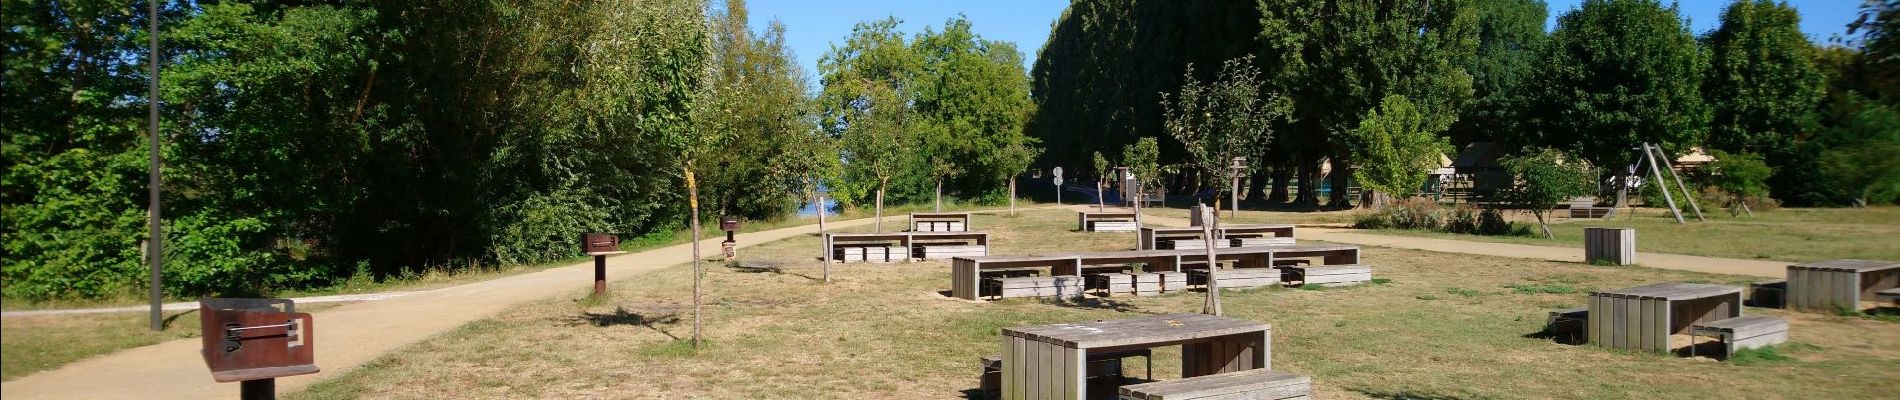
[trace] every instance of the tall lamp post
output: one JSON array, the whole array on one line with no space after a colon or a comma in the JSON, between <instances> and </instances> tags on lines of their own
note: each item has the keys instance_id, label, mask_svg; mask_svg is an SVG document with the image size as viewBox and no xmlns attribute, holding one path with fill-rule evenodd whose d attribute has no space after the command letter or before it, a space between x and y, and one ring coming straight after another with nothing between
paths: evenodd
<instances>
[{"instance_id":1,"label":"tall lamp post","mask_svg":"<svg viewBox=\"0 0 1900 400\"><path fill-rule=\"evenodd\" d=\"M150 81L148 98L149 148L149 203L148 207L149 245L148 251L150 274L150 330L157 331L163 330L162 299L163 234L161 229L160 172L161 165L158 124L159 82L159 8L157 0L148 0L148 11L150 44L148 58Z\"/></svg>"}]
</instances>

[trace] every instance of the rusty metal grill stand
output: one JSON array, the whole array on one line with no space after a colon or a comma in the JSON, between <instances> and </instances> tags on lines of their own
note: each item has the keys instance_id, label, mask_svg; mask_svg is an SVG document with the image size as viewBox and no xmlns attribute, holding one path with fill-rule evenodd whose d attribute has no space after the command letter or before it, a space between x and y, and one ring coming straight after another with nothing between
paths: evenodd
<instances>
[{"instance_id":1,"label":"rusty metal grill stand","mask_svg":"<svg viewBox=\"0 0 1900 400\"><path fill-rule=\"evenodd\" d=\"M295 313L294 302L287 299L248 299L209 298L200 300L202 353L217 382L240 381L240 399L275 400L275 378L315 373L320 370L314 365L313 332L310 314Z\"/></svg>"}]
</instances>

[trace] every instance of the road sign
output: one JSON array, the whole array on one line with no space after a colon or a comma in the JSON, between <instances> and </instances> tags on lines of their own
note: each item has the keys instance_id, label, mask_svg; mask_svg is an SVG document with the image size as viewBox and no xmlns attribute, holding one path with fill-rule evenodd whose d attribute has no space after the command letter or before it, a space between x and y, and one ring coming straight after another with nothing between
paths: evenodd
<instances>
[{"instance_id":1,"label":"road sign","mask_svg":"<svg viewBox=\"0 0 1900 400\"><path fill-rule=\"evenodd\" d=\"M1063 170L1062 168L1058 166L1053 168L1052 173L1055 177L1059 178L1063 176Z\"/></svg>"},{"instance_id":2,"label":"road sign","mask_svg":"<svg viewBox=\"0 0 1900 400\"><path fill-rule=\"evenodd\" d=\"M1056 175L1053 179L1054 184L1058 186L1062 185L1064 184L1064 180L1060 175Z\"/></svg>"}]
</instances>

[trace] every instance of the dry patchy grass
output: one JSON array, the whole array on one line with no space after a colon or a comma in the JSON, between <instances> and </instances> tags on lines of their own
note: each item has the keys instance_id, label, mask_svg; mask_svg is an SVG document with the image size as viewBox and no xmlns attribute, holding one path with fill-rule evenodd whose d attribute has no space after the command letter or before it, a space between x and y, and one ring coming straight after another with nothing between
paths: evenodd
<instances>
[{"instance_id":1,"label":"dry patchy grass","mask_svg":"<svg viewBox=\"0 0 1900 400\"><path fill-rule=\"evenodd\" d=\"M1608 219L1577 219L1559 218L1551 226L1555 239L1545 239L1540 233L1534 237L1465 235L1413 230L1379 230L1370 232L1395 235L1431 237L1555 246L1582 247L1584 227L1619 227L1637 229L1638 251L1718 257L1802 262L1844 258L1900 260L1900 245L1896 245L1893 238L1900 237L1900 207L1876 207L1860 209L1847 208L1825 209L1782 209L1757 213L1756 217L1730 217L1724 212L1709 212L1706 222L1698 222L1685 210L1689 223L1678 224L1667 210L1643 209L1633 217L1624 216Z\"/></svg>"},{"instance_id":2,"label":"dry patchy grass","mask_svg":"<svg viewBox=\"0 0 1900 400\"><path fill-rule=\"evenodd\" d=\"M197 311L166 311L163 331L154 332L149 329L149 313L135 312L7 317L0 324L0 375L6 381L87 358L126 349L154 344L174 339L198 337L200 328ZM309 312L339 305L338 303L299 306L298 312Z\"/></svg>"},{"instance_id":3,"label":"dry patchy grass","mask_svg":"<svg viewBox=\"0 0 1900 400\"><path fill-rule=\"evenodd\" d=\"M704 345L696 350L680 339L691 335L691 269L683 265L617 282L609 299L584 299L585 287L562 297L523 305L384 357L362 368L299 393L294 398L436 398L448 393L465 398L958 398L976 386L977 357L997 352L999 327L1199 311L1199 293L1063 302L1019 299L974 303L943 297L949 283L947 262L834 265L834 283L820 284L816 237L799 237L746 249L747 270L707 262ZM1229 316L1273 323L1275 368L1311 375L1319 398L1644 398L1731 397L1848 399L1889 397L1900 390L1900 328L1889 322L1751 308L1745 312L1789 317L1794 345L1779 353L1794 360L1743 365L1661 355L1631 354L1526 337L1540 331L1547 310L1582 304L1588 290L1667 281L1746 282L1741 277L1371 248L1363 256L1388 283L1318 290L1264 289L1223 294ZM1128 248L1133 235L1072 233L1073 213L1043 210L1012 218L981 214L974 223L995 235L999 254ZM1178 350L1166 348L1156 351L1157 378L1178 374Z\"/></svg>"}]
</instances>

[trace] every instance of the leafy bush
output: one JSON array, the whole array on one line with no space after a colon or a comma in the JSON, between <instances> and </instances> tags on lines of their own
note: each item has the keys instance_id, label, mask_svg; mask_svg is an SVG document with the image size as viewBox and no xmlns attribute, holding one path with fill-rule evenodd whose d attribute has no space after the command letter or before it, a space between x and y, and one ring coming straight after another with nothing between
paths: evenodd
<instances>
[{"instance_id":1,"label":"leafy bush","mask_svg":"<svg viewBox=\"0 0 1900 400\"><path fill-rule=\"evenodd\" d=\"M1366 229L1379 229L1384 228L1436 230L1445 225L1447 214L1446 208L1428 199L1420 198L1410 198L1391 203L1381 207L1370 213L1363 214L1355 221L1355 227Z\"/></svg>"},{"instance_id":2,"label":"leafy bush","mask_svg":"<svg viewBox=\"0 0 1900 400\"><path fill-rule=\"evenodd\" d=\"M502 227L494 234L492 252L495 261L506 264L541 263L580 255L579 234L589 232L609 232L611 218L606 208L589 202L597 198L584 189L557 189L547 193L535 194L518 203L506 206L499 210L497 224Z\"/></svg>"},{"instance_id":3,"label":"leafy bush","mask_svg":"<svg viewBox=\"0 0 1900 400\"><path fill-rule=\"evenodd\" d=\"M1464 234L1473 234L1478 232L1479 220L1479 215L1482 211L1477 207L1467 204L1459 204L1452 207L1444 225L1444 231L1451 233Z\"/></svg>"}]
</instances>

